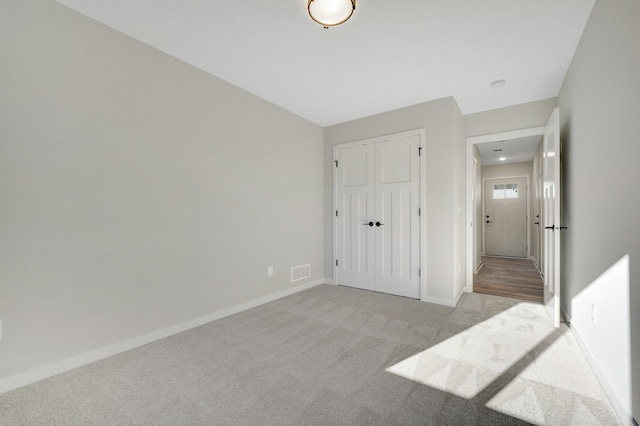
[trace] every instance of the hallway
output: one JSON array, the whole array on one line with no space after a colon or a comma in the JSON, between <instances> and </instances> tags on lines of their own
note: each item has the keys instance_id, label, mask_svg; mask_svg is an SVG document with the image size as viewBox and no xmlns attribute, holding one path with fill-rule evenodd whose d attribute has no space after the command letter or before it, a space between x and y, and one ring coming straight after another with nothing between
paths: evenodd
<instances>
[{"instance_id":1,"label":"hallway","mask_svg":"<svg viewBox=\"0 0 640 426\"><path fill-rule=\"evenodd\" d=\"M538 270L532 261L528 259L491 257L484 256L482 258L483 266L477 275L474 275L473 286L473 292L514 298L537 302L543 302L543 281Z\"/></svg>"}]
</instances>

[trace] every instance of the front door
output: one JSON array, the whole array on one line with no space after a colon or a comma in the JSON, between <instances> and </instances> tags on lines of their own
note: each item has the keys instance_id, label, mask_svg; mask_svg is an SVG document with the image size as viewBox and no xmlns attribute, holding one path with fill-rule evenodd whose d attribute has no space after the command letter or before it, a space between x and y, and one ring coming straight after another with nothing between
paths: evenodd
<instances>
[{"instance_id":1,"label":"front door","mask_svg":"<svg viewBox=\"0 0 640 426\"><path fill-rule=\"evenodd\" d=\"M511 178L507 179L486 179L484 195L485 199L485 254L492 256L527 257L527 187L526 178Z\"/></svg>"},{"instance_id":2,"label":"front door","mask_svg":"<svg viewBox=\"0 0 640 426\"><path fill-rule=\"evenodd\" d=\"M336 149L336 219L336 283L344 285L414 298L420 298L419 268L420 264L419 214L420 196L420 169L419 158L420 134L415 134L372 143L345 147Z\"/></svg>"}]
</instances>

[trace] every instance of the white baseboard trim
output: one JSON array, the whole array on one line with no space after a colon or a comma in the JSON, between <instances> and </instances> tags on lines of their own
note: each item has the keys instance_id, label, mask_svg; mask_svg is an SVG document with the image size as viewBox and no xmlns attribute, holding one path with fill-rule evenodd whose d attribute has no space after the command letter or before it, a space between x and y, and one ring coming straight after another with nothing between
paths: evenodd
<instances>
[{"instance_id":1,"label":"white baseboard trim","mask_svg":"<svg viewBox=\"0 0 640 426\"><path fill-rule=\"evenodd\" d=\"M570 328L570 324L571 322L568 313L564 307L564 306L561 305L560 308L561 315L565 320L567 324Z\"/></svg>"},{"instance_id":2,"label":"white baseboard trim","mask_svg":"<svg viewBox=\"0 0 640 426\"><path fill-rule=\"evenodd\" d=\"M334 285L338 285L335 282L335 280L331 278L325 278L324 281L324 283Z\"/></svg>"},{"instance_id":3,"label":"white baseboard trim","mask_svg":"<svg viewBox=\"0 0 640 426\"><path fill-rule=\"evenodd\" d=\"M462 295L463 292L461 292L456 299L449 299L427 296L422 300L422 301L450 307L454 307L456 306L459 299Z\"/></svg>"},{"instance_id":4,"label":"white baseboard trim","mask_svg":"<svg viewBox=\"0 0 640 426\"><path fill-rule=\"evenodd\" d=\"M237 305L178 324L95 350L23 373L0 380L0 394L4 393L47 378L141 346L205 324L255 307L296 293L327 282L324 278L312 281L241 304Z\"/></svg>"},{"instance_id":5,"label":"white baseboard trim","mask_svg":"<svg viewBox=\"0 0 640 426\"><path fill-rule=\"evenodd\" d=\"M569 316L565 309L561 306L562 315L570 326L569 328L582 350L592 370L596 376L611 404L624 426L633 426L633 420L632 413L626 412L613 389L595 361L592 357L579 331L571 321Z\"/></svg>"},{"instance_id":6,"label":"white baseboard trim","mask_svg":"<svg viewBox=\"0 0 640 426\"><path fill-rule=\"evenodd\" d=\"M540 268L540 266L536 259L532 256L528 258L533 262L536 269L540 274L541 278L544 279L543 273Z\"/></svg>"}]
</instances>

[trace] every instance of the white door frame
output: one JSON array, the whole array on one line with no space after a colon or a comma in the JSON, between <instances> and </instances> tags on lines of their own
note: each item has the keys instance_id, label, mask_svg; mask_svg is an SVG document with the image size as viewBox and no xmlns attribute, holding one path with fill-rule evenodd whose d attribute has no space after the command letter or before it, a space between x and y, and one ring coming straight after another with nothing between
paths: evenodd
<instances>
[{"instance_id":1,"label":"white door frame","mask_svg":"<svg viewBox=\"0 0 640 426\"><path fill-rule=\"evenodd\" d=\"M465 291L469 292L473 292L473 273L474 269L473 262L473 237L474 231L478 224L474 223L472 192L473 182L474 176L472 176L473 149L475 145L480 143L500 141L532 136L543 136L545 127L541 126L539 127L529 128L517 130L470 137L466 138L466 165L465 169L466 175L466 224L468 224L466 235L466 284Z\"/></svg>"},{"instance_id":2,"label":"white door frame","mask_svg":"<svg viewBox=\"0 0 640 426\"><path fill-rule=\"evenodd\" d=\"M419 232L420 244L420 301L426 301L427 290L426 283L427 270L426 269L426 237L427 233L426 228L426 157L426 130L423 128L403 132L335 145L333 148L333 161L336 162L338 149L371 144L417 135L420 139L419 146L423 149L419 158L420 170L420 201L419 203L421 211L420 220L420 232ZM337 246L338 239L337 232L337 223L335 215L337 208L337 169L334 163L333 170L333 227L334 279L337 275L337 268L335 265L335 255L338 251Z\"/></svg>"},{"instance_id":3,"label":"white door frame","mask_svg":"<svg viewBox=\"0 0 640 426\"><path fill-rule=\"evenodd\" d=\"M518 175L516 176L493 177L487 178L482 178L482 195L481 199L482 207L482 254L486 254L486 225L485 221L486 213L485 199L486 195L486 181L489 180L518 179L526 179L527 190L526 205L526 235L527 253L526 257L530 259L530 219L531 215L530 206L530 199L531 195L529 191L530 189L530 179L529 175Z\"/></svg>"}]
</instances>

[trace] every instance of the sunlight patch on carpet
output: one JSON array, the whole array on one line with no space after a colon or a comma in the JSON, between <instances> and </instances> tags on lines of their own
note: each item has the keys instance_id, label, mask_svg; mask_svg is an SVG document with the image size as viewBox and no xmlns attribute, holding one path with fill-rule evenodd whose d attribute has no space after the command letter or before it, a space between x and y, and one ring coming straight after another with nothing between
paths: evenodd
<instances>
[{"instance_id":1,"label":"sunlight patch on carpet","mask_svg":"<svg viewBox=\"0 0 640 426\"><path fill-rule=\"evenodd\" d=\"M440 343L389 367L386 371L428 386L468 399L475 397L516 363L528 357L534 358L529 352L555 331L548 318L543 305L526 302L522 302Z\"/></svg>"}]
</instances>

